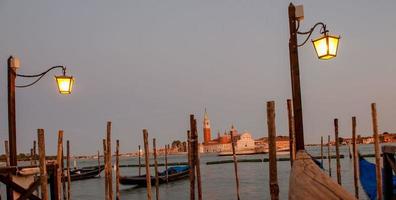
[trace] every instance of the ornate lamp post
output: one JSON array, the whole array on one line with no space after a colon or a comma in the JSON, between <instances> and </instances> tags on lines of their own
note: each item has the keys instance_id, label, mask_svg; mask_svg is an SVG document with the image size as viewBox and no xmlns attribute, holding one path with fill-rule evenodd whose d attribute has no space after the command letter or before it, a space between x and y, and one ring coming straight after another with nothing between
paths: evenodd
<instances>
[{"instance_id":1,"label":"ornate lamp post","mask_svg":"<svg viewBox=\"0 0 396 200\"><path fill-rule=\"evenodd\" d=\"M289 46L290 62L291 76L292 94L293 98L293 109L294 117L296 149L299 150L304 150L304 141L303 120L302 111L301 92L299 71L298 48L304 45L309 39L313 32L317 27L321 27L320 33L324 35L319 38L312 41L318 57L320 59L327 60L336 57L338 48L340 36L333 36L329 35L325 24L321 22L317 23L309 30L305 32L299 31L300 26L300 22L303 18L303 6L294 6L291 2L288 8L289 20L290 33ZM307 35L307 36L303 43L299 44L297 42L297 35Z\"/></svg>"},{"instance_id":2,"label":"ornate lamp post","mask_svg":"<svg viewBox=\"0 0 396 200\"><path fill-rule=\"evenodd\" d=\"M66 68L63 66L56 66L52 67L45 71L41 73L33 75L27 75L19 74L15 71L20 67L20 63L18 59L12 56L10 56L7 63L8 65L8 116L9 136L10 166L17 166L17 159L16 136L16 123L15 100L15 88L25 88L33 85L43 78L49 72L56 69L62 69L62 76L55 76L58 87L59 92L62 94L71 94L74 81L73 76L66 76ZM25 85L16 85L15 83L16 77L29 78L37 78L32 83Z\"/></svg>"}]
</instances>

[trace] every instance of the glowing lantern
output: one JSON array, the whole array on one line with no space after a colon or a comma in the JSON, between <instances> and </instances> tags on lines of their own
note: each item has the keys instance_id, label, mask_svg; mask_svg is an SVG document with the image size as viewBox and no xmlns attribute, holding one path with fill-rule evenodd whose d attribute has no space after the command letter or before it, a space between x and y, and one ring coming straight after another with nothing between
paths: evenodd
<instances>
[{"instance_id":1,"label":"glowing lantern","mask_svg":"<svg viewBox=\"0 0 396 200\"><path fill-rule=\"evenodd\" d=\"M336 57L338 48L339 41L340 37L328 35L327 33L323 33L325 34L321 37L312 41L318 57L320 59L327 60Z\"/></svg>"},{"instance_id":2,"label":"glowing lantern","mask_svg":"<svg viewBox=\"0 0 396 200\"><path fill-rule=\"evenodd\" d=\"M64 75L62 76L55 76L58 87L60 94L71 94L74 81L73 77L72 76L68 76Z\"/></svg>"}]
</instances>

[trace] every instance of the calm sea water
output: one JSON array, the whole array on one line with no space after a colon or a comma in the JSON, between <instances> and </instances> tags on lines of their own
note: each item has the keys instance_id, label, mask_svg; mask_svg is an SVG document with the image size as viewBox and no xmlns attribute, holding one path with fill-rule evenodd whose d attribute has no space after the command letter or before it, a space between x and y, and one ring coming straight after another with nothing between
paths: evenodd
<instances>
[{"instance_id":1,"label":"calm sea water","mask_svg":"<svg viewBox=\"0 0 396 200\"><path fill-rule=\"evenodd\" d=\"M223 200L236 199L236 188L234 172L234 167L232 163L215 165L206 165L206 162L211 161L232 159L232 157L219 157L215 155L201 155L201 170L203 193L203 198L211 200ZM238 163L238 169L240 184L240 193L241 199L270 199L269 192L269 166L267 161L260 163ZM73 182L71 187L72 199L91 200L104 199L104 177L102 171L102 177L98 178ZM186 179L168 184L160 185L160 199L189 199L189 181ZM348 146L340 146L340 152L346 156L341 161L342 184L349 192L354 193L353 186L353 162L348 156ZM290 169L290 163L287 161L278 162L278 179L280 191L280 199L287 199L288 195L288 185ZM120 195L122 199L146 199L146 188L137 188L121 185ZM138 175L138 170L137 166L132 168L120 168L121 175ZM97 160L81 160L77 162L78 167L97 165ZM363 154L373 153L373 145L360 145L359 151ZM179 162L186 161L186 156L182 155L177 155L168 157L168 162ZM137 158L122 158L120 164L138 164ZM307 150L313 156L320 155L320 147L308 147ZM250 155L248 156L238 156L238 158L267 158L269 155ZM331 163L333 179L336 180L336 163L334 158ZM360 185L360 199L367 199ZM4 185L1 185L2 198L5 198L4 189ZM328 165L327 160L324 160L324 166L327 173ZM159 157L159 163L163 163L165 158ZM335 155L335 150L332 146L332 155ZM374 158L367 158L369 161L374 162ZM324 154L327 155L327 148L324 148ZM288 157L288 155L280 155L277 157ZM153 188L153 198L155 195L155 188ZM165 170L161 166L160 171ZM144 173L144 167L141 172Z\"/></svg>"}]
</instances>

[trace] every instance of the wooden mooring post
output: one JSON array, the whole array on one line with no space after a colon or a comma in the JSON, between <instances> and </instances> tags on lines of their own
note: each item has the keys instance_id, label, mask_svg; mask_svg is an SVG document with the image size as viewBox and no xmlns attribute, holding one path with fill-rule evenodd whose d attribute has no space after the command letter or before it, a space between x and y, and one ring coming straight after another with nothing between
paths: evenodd
<instances>
[{"instance_id":1,"label":"wooden mooring post","mask_svg":"<svg viewBox=\"0 0 396 200\"><path fill-rule=\"evenodd\" d=\"M10 166L10 159L9 155L10 157L9 148L9 144L8 140L3 141L5 142L5 150L6 162L6 166Z\"/></svg>"},{"instance_id":2,"label":"wooden mooring post","mask_svg":"<svg viewBox=\"0 0 396 200\"><path fill-rule=\"evenodd\" d=\"M202 187L201 182L200 167L199 150L198 137L196 121L193 114L191 114L190 117L190 131L189 138L190 144L189 151L190 151L189 155L190 159L189 158L190 168L190 200L196 199L195 198L195 180L197 180L198 198L200 200L202 200Z\"/></svg>"},{"instance_id":3,"label":"wooden mooring post","mask_svg":"<svg viewBox=\"0 0 396 200\"><path fill-rule=\"evenodd\" d=\"M113 183L112 178L113 180L112 173L112 156L111 139L111 128L112 122L108 121L107 124L107 137L106 141L107 143L106 148L107 152L107 156L108 174L108 188L109 200L113 200Z\"/></svg>"},{"instance_id":4,"label":"wooden mooring post","mask_svg":"<svg viewBox=\"0 0 396 200\"><path fill-rule=\"evenodd\" d=\"M190 200L194 200L195 198L195 168L194 151L194 142L192 138L192 133L193 132L189 131L188 132L189 140L188 138L189 144L189 166L190 170L189 174L190 186Z\"/></svg>"},{"instance_id":5,"label":"wooden mooring post","mask_svg":"<svg viewBox=\"0 0 396 200\"><path fill-rule=\"evenodd\" d=\"M33 159L34 157L33 161L33 165L37 165L37 156L36 151L37 153L36 149L37 151L37 143L35 139L33 142Z\"/></svg>"},{"instance_id":6,"label":"wooden mooring post","mask_svg":"<svg viewBox=\"0 0 396 200\"><path fill-rule=\"evenodd\" d=\"M377 200L382 200L382 195L383 197L382 190L382 181L381 162L379 142L378 124L377 115L376 104L374 103L371 104L372 118L373 131L374 145L375 152L376 170L377 190Z\"/></svg>"},{"instance_id":7,"label":"wooden mooring post","mask_svg":"<svg viewBox=\"0 0 396 200\"><path fill-rule=\"evenodd\" d=\"M194 200L195 198L195 174L193 170L194 166L193 164L192 147L193 149L192 144L191 133L189 129L187 132L187 147L188 163L190 171L189 172L190 190L190 200Z\"/></svg>"},{"instance_id":8,"label":"wooden mooring post","mask_svg":"<svg viewBox=\"0 0 396 200\"><path fill-rule=\"evenodd\" d=\"M63 200L67 200L67 190L66 185L67 173L65 173L65 166L64 161L66 157L65 157L64 153L64 149L62 146L62 163L61 161L62 167L62 186L63 196Z\"/></svg>"},{"instance_id":9,"label":"wooden mooring post","mask_svg":"<svg viewBox=\"0 0 396 200\"><path fill-rule=\"evenodd\" d=\"M341 178L341 168L340 161L339 144L339 138L338 119L334 119L335 137L335 141L336 157L336 167L337 177L337 181L339 185L342 185Z\"/></svg>"},{"instance_id":10,"label":"wooden mooring post","mask_svg":"<svg viewBox=\"0 0 396 200\"><path fill-rule=\"evenodd\" d=\"M321 140L320 151L320 155L321 159L322 169L324 167L323 164L323 136L321 136Z\"/></svg>"},{"instance_id":11,"label":"wooden mooring post","mask_svg":"<svg viewBox=\"0 0 396 200\"><path fill-rule=\"evenodd\" d=\"M71 198L71 184L70 163L70 143L68 139L67 142L65 143L67 143L66 147L67 155L66 154L67 160L67 199L70 200Z\"/></svg>"},{"instance_id":12,"label":"wooden mooring post","mask_svg":"<svg viewBox=\"0 0 396 200\"><path fill-rule=\"evenodd\" d=\"M295 158L296 154L295 138L294 125L292 102L292 100L291 99L287 99L288 117L289 134L289 138L290 156L290 163L292 167L293 163L293 162Z\"/></svg>"},{"instance_id":13,"label":"wooden mooring post","mask_svg":"<svg viewBox=\"0 0 396 200\"><path fill-rule=\"evenodd\" d=\"M142 146L138 145L138 158L139 172L139 176L141 176L141 147Z\"/></svg>"},{"instance_id":14,"label":"wooden mooring post","mask_svg":"<svg viewBox=\"0 0 396 200\"><path fill-rule=\"evenodd\" d=\"M237 199L240 200L239 184L238 167L238 162L236 157L235 146L236 138L233 136L231 136L232 151L233 155L234 169L236 185L236 189Z\"/></svg>"},{"instance_id":15,"label":"wooden mooring post","mask_svg":"<svg viewBox=\"0 0 396 200\"><path fill-rule=\"evenodd\" d=\"M39 156L40 174L41 196L42 200L48 200L48 196L47 185L48 181L47 177L46 160L45 145L44 130L42 129L38 129L38 142Z\"/></svg>"},{"instance_id":16,"label":"wooden mooring post","mask_svg":"<svg viewBox=\"0 0 396 200\"><path fill-rule=\"evenodd\" d=\"M30 165L33 166L33 158L34 160L33 155L33 148L31 148L30 151Z\"/></svg>"},{"instance_id":17,"label":"wooden mooring post","mask_svg":"<svg viewBox=\"0 0 396 200\"><path fill-rule=\"evenodd\" d=\"M153 151L154 161L155 179L156 195L156 200L159 200L159 185L158 168L157 155L156 140L157 139L153 138Z\"/></svg>"},{"instance_id":18,"label":"wooden mooring post","mask_svg":"<svg viewBox=\"0 0 396 200\"><path fill-rule=\"evenodd\" d=\"M165 166L166 180L167 184L168 182L168 158L167 160L168 152L168 146L170 145L165 145Z\"/></svg>"},{"instance_id":19,"label":"wooden mooring post","mask_svg":"<svg viewBox=\"0 0 396 200\"><path fill-rule=\"evenodd\" d=\"M57 172L56 180L57 184L57 190L59 197L61 197L62 185L63 180L62 182L63 166L63 130L59 130L58 135L58 139L57 156L57 167L58 165ZM65 192L64 190L63 193Z\"/></svg>"},{"instance_id":20,"label":"wooden mooring post","mask_svg":"<svg viewBox=\"0 0 396 200\"><path fill-rule=\"evenodd\" d=\"M120 163L119 156L120 156L119 149L119 140L116 140L116 200L120 200L120 185L119 181L120 177L119 167Z\"/></svg>"},{"instance_id":21,"label":"wooden mooring post","mask_svg":"<svg viewBox=\"0 0 396 200\"><path fill-rule=\"evenodd\" d=\"M109 187L108 180L108 173L107 156L107 144L106 139L103 139L103 152L104 162L105 184L105 199L107 200L109 199L108 188Z\"/></svg>"},{"instance_id":22,"label":"wooden mooring post","mask_svg":"<svg viewBox=\"0 0 396 200\"><path fill-rule=\"evenodd\" d=\"M279 189L277 177L277 169L276 148L276 135L275 114L275 103L274 101L271 101L267 102L267 120L268 132L269 154L269 166L270 184L269 182L270 190L271 200L278 200L279 198Z\"/></svg>"},{"instance_id":23,"label":"wooden mooring post","mask_svg":"<svg viewBox=\"0 0 396 200\"><path fill-rule=\"evenodd\" d=\"M193 122L194 122L193 136L194 140L193 138L195 144L194 145L194 156L196 173L197 181L198 196L198 200L202 200L202 188L201 179L200 164L199 147L198 138L197 123L195 117Z\"/></svg>"},{"instance_id":24,"label":"wooden mooring post","mask_svg":"<svg viewBox=\"0 0 396 200\"><path fill-rule=\"evenodd\" d=\"M147 129L143 129L144 148L145 156L145 161L146 177L147 199L150 200L152 199L151 182L150 170L149 155L149 150L148 137L148 133Z\"/></svg>"},{"instance_id":25,"label":"wooden mooring post","mask_svg":"<svg viewBox=\"0 0 396 200\"><path fill-rule=\"evenodd\" d=\"M358 200L359 196L359 189L358 185L359 177L359 168L358 163L359 165L358 148L356 139L356 118L354 115L352 118L352 138L353 158L354 180L354 184L355 196Z\"/></svg>"},{"instance_id":26,"label":"wooden mooring post","mask_svg":"<svg viewBox=\"0 0 396 200\"><path fill-rule=\"evenodd\" d=\"M328 171L330 178L331 176L331 156L330 143L331 139L330 141L330 135L328 135L328 144L327 142L328 150Z\"/></svg>"}]
</instances>

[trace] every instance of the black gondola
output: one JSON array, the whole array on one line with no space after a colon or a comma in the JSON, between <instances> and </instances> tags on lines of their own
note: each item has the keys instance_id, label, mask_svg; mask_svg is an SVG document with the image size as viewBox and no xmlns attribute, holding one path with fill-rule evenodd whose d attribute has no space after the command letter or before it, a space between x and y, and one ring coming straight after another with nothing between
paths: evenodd
<instances>
[{"instance_id":1,"label":"black gondola","mask_svg":"<svg viewBox=\"0 0 396 200\"><path fill-rule=\"evenodd\" d=\"M170 182L186 178L189 176L189 171L190 171L188 166L174 166L176 167L172 167L168 168L168 182ZM132 185L145 186L147 185L146 180L146 175L143 175L139 176L121 176L119 180L121 184L126 185ZM166 183L166 171L163 172L159 173L158 172L159 184ZM154 185L155 183L155 176L151 176L151 184Z\"/></svg>"},{"instance_id":2,"label":"black gondola","mask_svg":"<svg viewBox=\"0 0 396 200\"><path fill-rule=\"evenodd\" d=\"M95 166L93 167L85 167L78 169L70 170L70 177L71 181L83 180L93 178L98 177L101 172L102 171L104 170L104 166L98 167L99 166ZM67 177L64 177L66 180L67 182Z\"/></svg>"}]
</instances>

